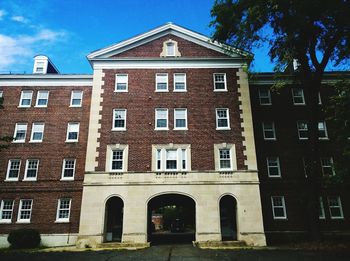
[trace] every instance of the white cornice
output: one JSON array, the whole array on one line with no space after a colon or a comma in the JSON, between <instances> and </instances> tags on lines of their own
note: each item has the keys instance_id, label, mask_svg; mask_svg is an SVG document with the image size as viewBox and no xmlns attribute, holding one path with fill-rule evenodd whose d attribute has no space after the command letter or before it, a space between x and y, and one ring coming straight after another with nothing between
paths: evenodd
<instances>
[{"instance_id":1,"label":"white cornice","mask_svg":"<svg viewBox=\"0 0 350 261\"><path fill-rule=\"evenodd\" d=\"M249 58L252 55L249 53L227 45L222 44L216 41L213 41L208 37L171 23L168 23L164 25L142 34L121 42L102 49L100 49L91 53L86 57L90 60L97 58L106 58L144 44L168 34L172 34L193 42L197 44L216 51L227 55L233 57Z\"/></svg>"},{"instance_id":2,"label":"white cornice","mask_svg":"<svg viewBox=\"0 0 350 261\"><path fill-rule=\"evenodd\" d=\"M7 75L0 75L0 86L45 86L49 87L66 86L92 86L92 75L33 75L16 75L11 74Z\"/></svg>"}]
</instances>

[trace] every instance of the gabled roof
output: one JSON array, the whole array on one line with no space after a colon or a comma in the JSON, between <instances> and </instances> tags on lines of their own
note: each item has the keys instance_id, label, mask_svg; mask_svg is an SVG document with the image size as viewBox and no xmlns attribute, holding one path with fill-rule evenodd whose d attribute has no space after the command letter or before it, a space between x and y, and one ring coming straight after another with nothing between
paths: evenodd
<instances>
[{"instance_id":1,"label":"gabled roof","mask_svg":"<svg viewBox=\"0 0 350 261\"><path fill-rule=\"evenodd\" d=\"M168 34L172 34L202 46L227 55L234 58L244 58L248 59L252 57L251 53L214 41L208 37L198 33L172 23L166 23L166 24L144 33L131 38L112 45L105 48L94 51L87 56L88 60L100 59L104 59L108 58L112 56L142 45L152 41L161 37Z\"/></svg>"}]
</instances>

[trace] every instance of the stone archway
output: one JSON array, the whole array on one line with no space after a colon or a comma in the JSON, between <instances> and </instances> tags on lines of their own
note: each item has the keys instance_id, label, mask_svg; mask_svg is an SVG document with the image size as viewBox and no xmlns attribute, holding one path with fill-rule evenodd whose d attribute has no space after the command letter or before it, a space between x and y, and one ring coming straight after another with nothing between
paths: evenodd
<instances>
[{"instance_id":1,"label":"stone archway","mask_svg":"<svg viewBox=\"0 0 350 261\"><path fill-rule=\"evenodd\" d=\"M229 195L224 195L220 200L220 221L221 235L222 241L233 241L237 240L237 202L235 198L233 196Z\"/></svg>"},{"instance_id":2,"label":"stone archway","mask_svg":"<svg viewBox=\"0 0 350 261\"><path fill-rule=\"evenodd\" d=\"M122 242L123 227L124 205L123 200L116 196L112 196L114 197L109 198L106 203L105 206L105 214L104 237L104 242Z\"/></svg>"},{"instance_id":3,"label":"stone archway","mask_svg":"<svg viewBox=\"0 0 350 261\"><path fill-rule=\"evenodd\" d=\"M147 216L147 229L148 241L153 244L182 243L190 243L195 240L196 226L195 220L196 218L196 206L195 202L191 197L180 194L172 193L154 196L148 203L147 207L148 211Z\"/></svg>"}]
</instances>

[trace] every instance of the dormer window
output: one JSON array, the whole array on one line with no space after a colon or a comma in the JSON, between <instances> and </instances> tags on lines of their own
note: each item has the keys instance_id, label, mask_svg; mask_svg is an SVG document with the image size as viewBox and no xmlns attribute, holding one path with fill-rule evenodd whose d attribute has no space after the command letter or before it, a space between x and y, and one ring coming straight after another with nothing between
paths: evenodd
<instances>
[{"instance_id":1,"label":"dormer window","mask_svg":"<svg viewBox=\"0 0 350 261\"><path fill-rule=\"evenodd\" d=\"M166 50L167 56L175 56L175 44L172 42L168 42L166 45Z\"/></svg>"}]
</instances>

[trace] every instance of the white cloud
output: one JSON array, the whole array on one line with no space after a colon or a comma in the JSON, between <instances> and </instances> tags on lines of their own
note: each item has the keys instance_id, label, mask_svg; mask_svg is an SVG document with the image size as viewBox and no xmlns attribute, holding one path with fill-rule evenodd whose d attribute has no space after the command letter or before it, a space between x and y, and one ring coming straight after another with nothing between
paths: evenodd
<instances>
[{"instance_id":1,"label":"white cloud","mask_svg":"<svg viewBox=\"0 0 350 261\"><path fill-rule=\"evenodd\" d=\"M4 10L0 9L0 20L4 19L2 18L8 13Z\"/></svg>"},{"instance_id":2,"label":"white cloud","mask_svg":"<svg viewBox=\"0 0 350 261\"><path fill-rule=\"evenodd\" d=\"M12 15L11 20L21 23L28 23L29 21L29 20L22 16L13 16Z\"/></svg>"},{"instance_id":3,"label":"white cloud","mask_svg":"<svg viewBox=\"0 0 350 261\"><path fill-rule=\"evenodd\" d=\"M10 68L17 63L23 63L24 61L28 62L28 59L32 59L33 55L43 52L44 46L51 45L66 38L66 32L62 31L55 31L48 29L43 29L33 35L22 35L14 37L8 36L9 35L0 34L0 52L1 56L0 61L0 70L16 70L16 68Z\"/></svg>"}]
</instances>

